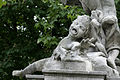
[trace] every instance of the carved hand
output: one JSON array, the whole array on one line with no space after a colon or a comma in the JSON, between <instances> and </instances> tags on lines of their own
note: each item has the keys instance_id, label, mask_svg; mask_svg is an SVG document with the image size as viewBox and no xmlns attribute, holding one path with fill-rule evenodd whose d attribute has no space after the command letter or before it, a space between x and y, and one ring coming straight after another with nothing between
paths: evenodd
<instances>
[{"instance_id":1,"label":"carved hand","mask_svg":"<svg viewBox=\"0 0 120 80\"><path fill-rule=\"evenodd\" d=\"M87 39L83 39L81 42L81 47L84 48L89 48L91 46L95 47L96 46L92 43L94 40L94 38L89 39L88 37Z\"/></svg>"}]
</instances>

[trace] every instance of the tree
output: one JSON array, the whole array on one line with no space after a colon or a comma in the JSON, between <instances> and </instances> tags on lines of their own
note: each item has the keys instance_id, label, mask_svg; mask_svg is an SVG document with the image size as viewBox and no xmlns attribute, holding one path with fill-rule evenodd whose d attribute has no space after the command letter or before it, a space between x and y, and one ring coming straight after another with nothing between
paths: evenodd
<instances>
[{"instance_id":1,"label":"tree","mask_svg":"<svg viewBox=\"0 0 120 80\"><path fill-rule=\"evenodd\" d=\"M2 8L0 8L0 51L1 54L0 57L0 79L3 80L20 80L20 78L14 77L11 76L13 70L23 69L25 67L30 63L31 63L34 61L47 57L51 56L52 53L54 48L56 47L58 43L63 37L67 35L69 26L70 26L71 22L75 19L78 14L83 14L83 13L82 9L78 9L77 7L72 7L65 5L67 6L62 5L59 1L49 0L9 0L6 5L2 6Z\"/></svg>"},{"instance_id":2,"label":"tree","mask_svg":"<svg viewBox=\"0 0 120 80\"><path fill-rule=\"evenodd\" d=\"M23 78L13 77L11 76L13 70L17 70L22 69L28 65L29 64L40 59L51 56L52 53L55 48L60 40L64 37L67 36L69 27L72 22L76 17L77 15L81 15L85 13L84 12L80 6L70 6L61 4L60 1L56 0L6 0L6 4L2 5L0 3L1 8L0 9L0 80L23 80ZM120 4L120 1L119 0L117 3L116 1L117 9L118 10L120 9L119 2ZM120 15L119 10L118 13L118 17L120 17Z\"/></svg>"}]
</instances>

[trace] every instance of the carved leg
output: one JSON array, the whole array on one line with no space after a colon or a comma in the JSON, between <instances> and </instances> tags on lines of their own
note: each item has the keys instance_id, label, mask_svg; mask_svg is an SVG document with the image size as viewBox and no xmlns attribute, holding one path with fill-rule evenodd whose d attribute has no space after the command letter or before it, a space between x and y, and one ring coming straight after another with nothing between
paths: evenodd
<instances>
[{"instance_id":1,"label":"carved leg","mask_svg":"<svg viewBox=\"0 0 120 80\"><path fill-rule=\"evenodd\" d=\"M21 70L16 70L12 72L12 75L15 76L19 76L23 77L27 74L29 74L33 73L37 71L42 71L42 70L44 67L44 65L49 58L45 58L47 59L43 59L35 62L27 66L25 69Z\"/></svg>"},{"instance_id":2,"label":"carved leg","mask_svg":"<svg viewBox=\"0 0 120 80\"><path fill-rule=\"evenodd\" d=\"M34 72L35 70L36 72L35 63L35 62L29 65L23 70L16 70L12 72L12 75L15 76L19 76L24 77L26 75L24 74L29 74Z\"/></svg>"},{"instance_id":3,"label":"carved leg","mask_svg":"<svg viewBox=\"0 0 120 80\"><path fill-rule=\"evenodd\" d=\"M115 65L115 60L117 57L119 53L119 50L115 49L117 50L113 50L108 53L109 55L107 60L109 65L111 66L109 67L113 67L112 68L117 70L116 63Z\"/></svg>"}]
</instances>

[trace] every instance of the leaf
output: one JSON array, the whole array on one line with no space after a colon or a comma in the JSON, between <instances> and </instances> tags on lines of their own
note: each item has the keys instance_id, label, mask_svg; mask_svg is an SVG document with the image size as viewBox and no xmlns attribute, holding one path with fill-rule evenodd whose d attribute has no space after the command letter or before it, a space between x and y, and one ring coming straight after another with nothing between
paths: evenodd
<instances>
[{"instance_id":1,"label":"leaf","mask_svg":"<svg viewBox=\"0 0 120 80\"><path fill-rule=\"evenodd\" d=\"M6 1L0 0L0 8L4 5L6 5Z\"/></svg>"},{"instance_id":2,"label":"leaf","mask_svg":"<svg viewBox=\"0 0 120 80\"><path fill-rule=\"evenodd\" d=\"M115 3L118 4L119 0L115 0Z\"/></svg>"}]
</instances>

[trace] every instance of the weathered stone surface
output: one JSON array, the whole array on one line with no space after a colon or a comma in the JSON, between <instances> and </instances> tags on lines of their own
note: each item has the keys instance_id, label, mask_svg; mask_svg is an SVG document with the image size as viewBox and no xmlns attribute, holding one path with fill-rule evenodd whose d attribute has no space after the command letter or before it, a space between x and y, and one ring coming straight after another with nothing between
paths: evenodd
<instances>
[{"instance_id":1,"label":"weathered stone surface","mask_svg":"<svg viewBox=\"0 0 120 80\"><path fill-rule=\"evenodd\" d=\"M120 77L109 77L111 78L107 78L107 80L120 80Z\"/></svg>"},{"instance_id":2,"label":"weathered stone surface","mask_svg":"<svg viewBox=\"0 0 120 80\"><path fill-rule=\"evenodd\" d=\"M71 77L75 77L75 74L77 76L81 75L82 78L84 78L85 76L85 75L87 80L90 79L91 80L91 79L93 76L96 76L94 77L94 80L98 80L96 77L98 77L100 80L103 79L103 77L102 76L104 76L105 78L104 78L104 80L120 80L120 77L105 77L107 73L106 72L84 72L84 71L74 71L72 72L72 71L66 71L66 72L63 72L63 71L45 71L46 76L53 76L54 77L55 76L55 73L56 75L59 76L58 78L60 78L62 74L62 73L66 75L66 74L69 74L71 76L70 79ZM30 75L28 74L25 77L27 78L27 80L46 80L44 79L45 77L44 75ZM74 80L77 80L77 78L76 79L74 78ZM90 77L89 79L88 77ZM59 80L59 79L56 79ZM57 73L57 74L56 73ZM61 75L60 74L61 74ZM54 76L53 76L54 75ZM72 76L71 75L72 75ZM88 75L88 76L87 76ZM64 76L65 77L65 76ZM91 77L90 77L91 76ZM88 79L87 78L88 78ZM101 78L101 79L100 78ZM63 79L62 79L63 80ZM80 80L80 79L79 79ZM84 79L83 80L84 80Z\"/></svg>"},{"instance_id":3,"label":"weathered stone surface","mask_svg":"<svg viewBox=\"0 0 120 80\"><path fill-rule=\"evenodd\" d=\"M117 70L118 70L120 76L120 66L117 66Z\"/></svg>"},{"instance_id":4,"label":"weathered stone surface","mask_svg":"<svg viewBox=\"0 0 120 80\"><path fill-rule=\"evenodd\" d=\"M82 71L80 70L85 71L93 71L91 62L87 61L60 61L52 60L54 61L50 60L52 61L48 61L45 66L44 69L49 70L59 70L63 69L68 70L77 70Z\"/></svg>"},{"instance_id":5,"label":"weathered stone surface","mask_svg":"<svg viewBox=\"0 0 120 80\"><path fill-rule=\"evenodd\" d=\"M98 71L94 72L81 71L71 70L43 70L43 72L45 76L45 80L105 80L105 77L107 73L105 72L98 72L100 71L96 72Z\"/></svg>"},{"instance_id":6,"label":"weathered stone surface","mask_svg":"<svg viewBox=\"0 0 120 80\"><path fill-rule=\"evenodd\" d=\"M25 69L21 70L14 70L12 73L13 76L18 76L23 77L27 74L29 74L33 73L37 71L42 71L43 67L44 69L44 64L50 59L48 58L44 58L46 59L42 59L35 62L27 66Z\"/></svg>"},{"instance_id":7,"label":"weathered stone surface","mask_svg":"<svg viewBox=\"0 0 120 80\"><path fill-rule=\"evenodd\" d=\"M26 80L44 80L44 75L31 75L27 74L25 77L28 79Z\"/></svg>"}]
</instances>

